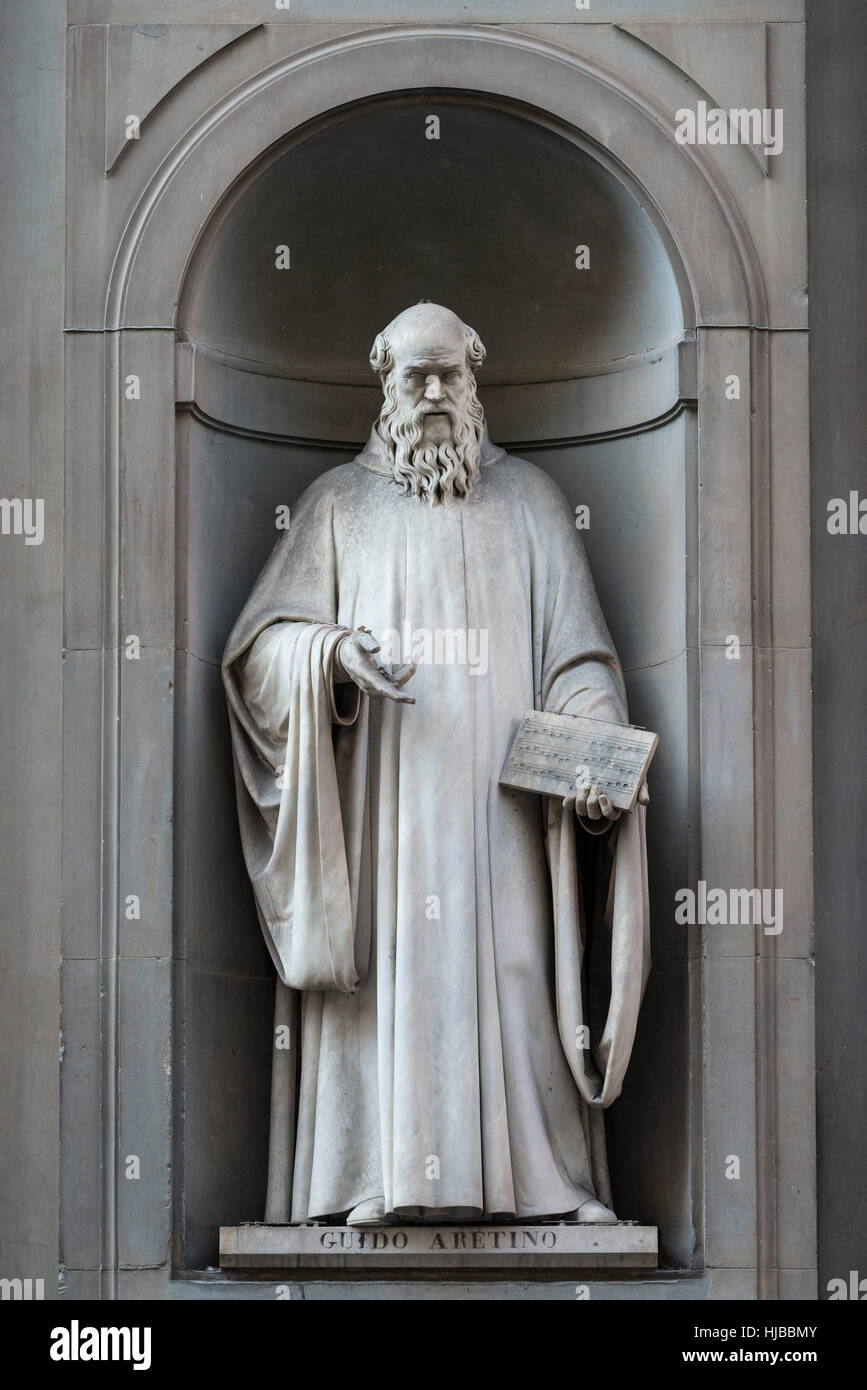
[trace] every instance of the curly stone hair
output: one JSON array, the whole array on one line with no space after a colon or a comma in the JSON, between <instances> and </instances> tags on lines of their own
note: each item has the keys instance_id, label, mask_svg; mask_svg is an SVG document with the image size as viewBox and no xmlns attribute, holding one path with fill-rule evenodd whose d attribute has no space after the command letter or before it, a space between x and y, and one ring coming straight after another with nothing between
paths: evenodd
<instances>
[{"instance_id":1,"label":"curly stone hair","mask_svg":"<svg viewBox=\"0 0 867 1390\"><path fill-rule=\"evenodd\" d=\"M372 369L379 374L383 382L393 369L394 365L393 355L386 329L379 333L374 341L369 358ZM463 324L466 354L466 364L472 375L481 368L486 356L486 350L477 332L467 324ZM431 301L421 300L420 305Z\"/></svg>"}]
</instances>

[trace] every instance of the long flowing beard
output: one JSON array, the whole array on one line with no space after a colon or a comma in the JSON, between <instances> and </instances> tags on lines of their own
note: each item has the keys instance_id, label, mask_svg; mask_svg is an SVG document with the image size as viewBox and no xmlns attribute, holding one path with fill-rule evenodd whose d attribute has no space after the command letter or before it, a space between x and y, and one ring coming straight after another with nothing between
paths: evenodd
<instances>
[{"instance_id":1,"label":"long flowing beard","mask_svg":"<svg viewBox=\"0 0 867 1390\"><path fill-rule=\"evenodd\" d=\"M380 432L391 453L393 476L406 493L413 494L433 506L449 498L467 496L480 472L480 455L484 421L483 409L476 393L475 384L471 383L470 397L465 411L459 412L445 405L437 407L449 416L452 424L452 440L438 443L423 443L424 418L431 410L425 403L413 410L406 410L398 401L391 376L384 384L384 401L379 420Z\"/></svg>"}]
</instances>

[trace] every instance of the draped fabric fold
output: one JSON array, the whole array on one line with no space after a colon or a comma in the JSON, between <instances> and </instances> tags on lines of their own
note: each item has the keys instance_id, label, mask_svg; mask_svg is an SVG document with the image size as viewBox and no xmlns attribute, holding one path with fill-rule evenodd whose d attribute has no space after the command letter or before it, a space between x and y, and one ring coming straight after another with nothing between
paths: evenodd
<instances>
[{"instance_id":1,"label":"draped fabric fold","mask_svg":"<svg viewBox=\"0 0 867 1390\"><path fill-rule=\"evenodd\" d=\"M354 710L347 716L337 712L331 672L334 649L347 629L323 624L279 621L269 628L255 651L247 656L244 673L247 700L243 700L232 677L227 683L235 749L237 794L242 817L245 858L267 943L280 979L291 988L353 990L367 975L370 932L356 931L357 886L362 827L356 803L341 800L332 736L332 722L355 727L352 740L363 757L366 708L360 719L361 693L354 691Z\"/></svg>"},{"instance_id":2,"label":"draped fabric fold","mask_svg":"<svg viewBox=\"0 0 867 1390\"><path fill-rule=\"evenodd\" d=\"M551 802L549 810L547 844L552 877L557 1008L560 1036L576 1082L586 1104L605 1110L619 1096L633 1046L639 1010L650 966L644 807L640 806L611 832L611 844L606 846L603 888L582 912L579 902L577 827L574 815ZM594 969L605 972L609 1003L604 1026L590 1054L591 1013L582 988L586 936L594 937ZM576 1049L576 1038L588 1044Z\"/></svg>"}]
</instances>

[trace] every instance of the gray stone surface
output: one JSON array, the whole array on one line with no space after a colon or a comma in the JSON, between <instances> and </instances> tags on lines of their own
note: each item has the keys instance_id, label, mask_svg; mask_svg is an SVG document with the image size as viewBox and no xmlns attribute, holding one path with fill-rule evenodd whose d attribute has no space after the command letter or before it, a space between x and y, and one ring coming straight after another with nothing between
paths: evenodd
<instances>
[{"instance_id":1,"label":"gray stone surface","mask_svg":"<svg viewBox=\"0 0 867 1390\"><path fill-rule=\"evenodd\" d=\"M171 962L167 959L133 959L122 962L118 974L117 1003L120 1019L118 1064L117 1141L117 1257L119 1268L166 1267L170 1250L171 1142L170 1111L172 1072L171 995ZM138 1158L137 1169L129 1161Z\"/></svg>"},{"instance_id":2,"label":"gray stone surface","mask_svg":"<svg viewBox=\"0 0 867 1390\"><path fill-rule=\"evenodd\" d=\"M94 333L65 335L64 543L64 646L67 651L101 651L105 570L105 549L95 541L95 522L105 513L103 465L104 445L104 388L105 368L103 335Z\"/></svg>"},{"instance_id":3,"label":"gray stone surface","mask_svg":"<svg viewBox=\"0 0 867 1390\"><path fill-rule=\"evenodd\" d=\"M62 893L65 911L63 924L62 951L64 964L74 960L98 960L100 952L100 903L102 887L100 833L102 783L101 772L102 732L97 714L101 706L102 690L102 655L100 651L67 649L64 659L64 733L63 756L64 780L62 807Z\"/></svg>"},{"instance_id":4,"label":"gray stone surface","mask_svg":"<svg viewBox=\"0 0 867 1390\"><path fill-rule=\"evenodd\" d=\"M533 449L530 457L559 483L573 508L580 504L589 506L589 529L581 532L606 618L627 675L679 659L686 647L684 562L685 554L685 418L681 416L664 427L630 436L560 449ZM628 377L618 376L621 391L628 390ZM538 409L528 416L530 428L537 415Z\"/></svg>"},{"instance_id":5,"label":"gray stone surface","mask_svg":"<svg viewBox=\"0 0 867 1390\"><path fill-rule=\"evenodd\" d=\"M750 646L742 646L739 660L729 659L722 647L712 646L701 649L701 727L703 770L701 793L702 861L699 877L711 888L729 890L734 887L773 886L769 884L757 884L754 846L755 810L751 791L754 753L752 652ZM708 960L728 956L753 957L755 945L755 928L748 924L707 926L702 932L703 953ZM684 928L689 931L703 930L699 927Z\"/></svg>"},{"instance_id":6,"label":"gray stone surface","mask_svg":"<svg viewBox=\"0 0 867 1390\"><path fill-rule=\"evenodd\" d=\"M98 1301L100 1296L100 1277L97 1269L78 1269L71 1267L65 1267L62 1272L60 1295L62 1300L70 1303L82 1301Z\"/></svg>"},{"instance_id":7,"label":"gray stone surface","mask_svg":"<svg viewBox=\"0 0 867 1390\"><path fill-rule=\"evenodd\" d=\"M589 1268L640 1268L657 1265L657 1228L634 1225L595 1226L560 1223L493 1226L386 1226L369 1230L330 1226L246 1225L220 1228L220 1261L222 1269L322 1268L474 1268L478 1270L534 1266Z\"/></svg>"},{"instance_id":8,"label":"gray stone surface","mask_svg":"<svg viewBox=\"0 0 867 1390\"><path fill-rule=\"evenodd\" d=\"M201 1268L218 1264L218 1233L221 1222L244 1220L250 1212L265 1210L270 1071L274 998L274 978L244 978L237 971L217 973L187 965L182 988L184 1039L186 1051L183 1084L183 1119L177 1118L177 1137L183 1144L177 1182L184 1199L181 1214L182 1259L184 1267Z\"/></svg>"},{"instance_id":9,"label":"gray stone surface","mask_svg":"<svg viewBox=\"0 0 867 1390\"><path fill-rule=\"evenodd\" d=\"M754 1301L759 1295L759 1284L757 1270L748 1268L711 1268L707 1272L707 1297L715 1301Z\"/></svg>"},{"instance_id":10,"label":"gray stone surface","mask_svg":"<svg viewBox=\"0 0 867 1390\"><path fill-rule=\"evenodd\" d=\"M214 1275L206 1279L176 1279L171 1281L164 1296L174 1301L207 1300L304 1301L401 1301L460 1301L570 1302L702 1300L708 1298L708 1280L697 1277L674 1277L661 1273L652 1280L647 1278L594 1280L587 1277L580 1279L509 1280L460 1282L456 1279L396 1281L371 1280L359 1281L318 1279L314 1282L288 1275L283 1276L284 1282L256 1281Z\"/></svg>"},{"instance_id":11,"label":"gray stone surface","mask_svg":"<svg viewBox=\"0 0 867 1390\"><path fill-rule=\"evenodd\" d=\"M121 683L120 770L120 821L118 953L124 958L169 959L172 953L172 753L174 658L171 650L143 646L139 659L120 658ZM135 910L128 902L133 895L139 900Z\"/></svg>"},{"instance_id":12,"label":"gray stone surface","mask_svg":"<svg viewBox=\"0 0 867 1390\"><path fill-rule=\"evenodd\" d=\"M795 958L813 966L815 929L813 902L813 859L803 848L823 839L822 826L813 827L811 803L800 792L805 776L813 774L810 723L812 654L808 645L799 645L776 654L774 677L774 762L778 793L775 815L776 881L784 892L784 924L782 934L766 938L766 945L775 955ZM803 1035L805 1045L811 1040L810 1030Z\"/></svg>"},{"instance_id":13,"label":"gray stone surface","mask_svg":"<svg viewBox=\"0 0 867 1390\"><path fill-rule=\"evenodd\" d=\"M126 135L126 122L130 113L137 116L140 128L157 105L200 64L205 62L222 48L249 33L256 25L171 25L139 24L126 26L112 23L106 33L106 65L108 77L105 101L106 109L106 134L105 167L107 172L113 168L124 151L130 148Z\"/></svg>"},{"instance_id":14,"label":"gray stone surface","mask_svg":"<svg viewBox=\"0 0 867 1390\"><path fill-rule=\"evenodd\" d=\"M292 0L291 10L269 13L269 22L287 24L301 20L322 22L341 18L362 22L390 23L411 22L418 19L418 5L412 0L333 0L326 10L315 0ZM616 0L606 7L605 17L608 22L641 21L651 17L656 21L718 18L717 0ZM494 0L474 10L456 0L427 0L424 17L432 22L484 20L492 24L525 20L527 11L526 0ZM70 24L138 23L141 11L135 0L69 0L68 15ZM726 17L731 22L746 20L803 20L803 0L727 0ZM263 0L210 0L209 17L214 23L257 22L262 19ZM199 0L149 0L148 13L149 22L194 22L202 17ZM563 21L563 0L538 0L533 13L538 20ZM598 24L597 12L592 8L569 16L576 23Z\"/></svg>"},{"instance_id":15,"label":"gray stone surface","mask_svg":"<svg viewBox=\"0 0 867 1390\"><path fill-rule=\"evenodd\" d=\"M45 500L45 533L42 545L26 545L22 535L0 536L3 602L0 641L0 701L4 713L0 776L5 798L0 874L3 884L0 1002L3 1065L0 1098L4 1132L0 1144L0 1277L44 1279L48 1298L56 1294L58 1234L59 1027L62 608L63 388L62 296L64 271L63 188L65 77L63 33L55 3L36 0L30 5L4 7L0 76L8 107L0 141L5 190L0 217L3 316L2 329L4 447L3 496Z\"/></svg>"},{"instance_id":16,"label":"gray stone surface","mask_svg":"<svg viewBox=\"0 0 867 1390\"><path fill-rule=\"evenodd\" d=\"M179 681L181 748L175 776L175 873L178 893L176 907L176 954L190 966L208 972L272 981L271 964L256 927L253 900L238 840L229 732L218 668L187 654L178 658ZM210 808L207 817L201 814L202 805Z\"/></svg>"},{"instance_id":17,"label":"gray stone surface","mask_svg":"<svg viewBox=\"0 0 867 1390\"><path fill-rule=\"evenodd\" d=\"M116 1285L111 1296L121 1301L163 1301L169 1297L169 1271L167 1265L157 1268L144 1268L120 1269L117 1274Z\"/></svg>"},{"instance_id":18,"label":"gray stone surface","mask_svg":"<svg viewBox=\"0 0 867 1390\"><path fill-rule=\"evenodd\" d=\"M704 1247L706 1263L722 1277L727 1273L735 1279L741 1269L749 1266L756 1248L757 1187L756 1182L756 1100L754 1079L740 1061L743 1052L755 1052L755 966L752 957L706 959L703 974L706 1058L703 1127L704 1190L706 1195Z\"/></svg>"},{"instance_id":19,"label":"gray stone surface","mask_svg":"<svg viewBox=\"0 0 867 1390\"><path fill-rule=\"evenodd\" d=\"M803 1195L816 1190L816 1150L814 1135L805 1131L799 1117L805 1080L815 1074L816 1057L812 1030L803 1026L804 1004L811 1013L814 1005L815 967L812 958L792 959L784 956L776 960L776 1030L779 1061L776 1101L778 1118L777 1133L778 1206L777 1245L781 1267L809 1271L814 1267L816 1244L816 1224L814 1211L803 1202Z\"/></svg>"},{"instance_id":20,"label":"gray stone surface","mask_svg":"<svg viewBox=\"0 0 867 1390\"><path fill-rule=\"evenodd\" d=\"M75 1270L98 1270L100 1262L100 1190L99 1179L101 1132L100 1090L100 964L97 954L85 959L64 959L61 982L62 1033L63 1053L59 1142L64 1158L61 1174L60 1206L63 1216L60 1234L60 1261Z\"/></svg>"},{"instance_id":21,"label":"gray stone surface","mask_svg":"<svg viewBox=\"0 0 867 1390\"><path fill-rule=\"evenodd\" d=\"M690 1161L694 1113L684 1061L695 1033L695 1020L691 1016L691 992L686 963L655 965L642 1009L630 1071L621 1097L607 1121L607 1137L612 1183L619 1196L620 1211L635 1220L658 1222L662 1262L671 1268L690 1269L700 1259L701 1218L694 1205L695 1184ZM667 1088L659 1087L660 1071L670 1079Z\"/></svg>"},{"instance_id":22,"label":"gray stone surface","mask_svg":"<svg viewBox=\"0 0 867 1390\"><path fill-rule=\"evenodd\" d=\"M777 332L768 335L770 389L777 406L770 435L770 479L773 492L775 525L772 535L772 561L774 573L774 636L780 647L807 650L810 643L810 568L808 563L811 527L822 528L823 518L821 511L813 518L810 509L809 415L808 393L803 389L807 362L807 334L799 332Z\"/></svg>"},{"instance_id":23,"label":"gray stone surface","mask_svg":"<svg viewBox=\"0 0 867 1390\"><path fill-rule=\"evenodd\" d=\"M171 651L174 635L174 590L165 579L173 572L175 551L175 510L173 456L174 419L167 406L174 396L175 376L174 335L169 332L128 332L120 336L119 425L122 439L120 565L119 581L123 597L121 637L137 633L143 646ZM132 390L139 390L140 398L130 398ZM136 663L127 662L124 670Z\"/></svg>"},{"instance_id":24,"label":"gray stone surface","mask_svg":"<svg viewBox=\"0 0 867 1390\"><path fill-rule=\"evenodd\" d=\"M751 375L750 352L751 333L746 329L701 329L698 334L700 384L699 399L699 479L702 521L698 537L701 640L703 646L723 646L730 633L738 636L743 647L750 644L752 631L751 474L753 466L750 445ZM736 374L740 383L740 400L726 399L726 378ZM747 653L740 666L749 664Z\"/></svg>"},{"instance_id":25,"label":"gray stone surface","mask_svg":"<svg viewBox=\"0 0 867 1390\"><path fill-rule=\"evenodd\" d=\"M821 1296L818 1288L817 1277L815 1268L807 1269L781 1269L779 1273L779 1301L814 1301Z\"/></svg>"},{"instance_id":26,"label":"gray stone surface","mask_svg":"<svg viewBox=\"0 0 867 1390\"><path fill-rule=\"evenodd\" d=\"M352 450L326 449L247 439L203 426L200 421L181 419L182 436L178 456L183 492L182 506L184 591L182 611L178 615L178 643L198 658L218 667L235 615L277 540L277 506L293 506L306 487L326 468L348 461ZM214 545L215 536L220 535L221 545Z\"/></svg>"},{"instance_id":27,"label":"gray stone surface","mask_svg":"<svg viewBox=\"0 0 867 1390\"><path fill-rule=\"evenodd\" d=\"M867 969L867 874L863 850L866 807L863 709L867 700L867 643L864 630L867 553L864 536L831 536L826 529L828 499L866 492L864 464L867 428L864 398L865 362L865 290L863 262L850 254L867 214L867 152L859 133L865 122L864 54L867 43L867 18L862 7L839 2L812 3L808 4L807 68L810 121L809 159L810 209L812 521L814 759L817 770L813 808L815 834L817 1081L818 1116L820 1297L827 1297L827 1281L867 1269L867 1170L863 1161L864 1076L867 1071L867 1027L863 983Z\"/></svg>"}]
</instances>

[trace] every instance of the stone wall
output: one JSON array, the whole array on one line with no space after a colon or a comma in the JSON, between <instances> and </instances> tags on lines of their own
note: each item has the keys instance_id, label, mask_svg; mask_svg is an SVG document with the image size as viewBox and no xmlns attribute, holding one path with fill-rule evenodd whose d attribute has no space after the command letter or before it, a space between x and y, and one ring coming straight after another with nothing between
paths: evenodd
<instances>
[{"instance_id":1,"label":"stone wall","mask_svg":"<svg viewBox=\"0 0 867 1390\"><path fill-rule=\"evenodd\" d=\"M371 390L353 375L365 314L347 335L345 361L316 359L316 293L297 301L320 386L299 390L289 362L273 359L281 317L254 346L260 371L251 396L244 292L224 304L208 288L208 257L218 291L232 267L231 243L218 240L238 189L286 147L301 150L311 131L424 90L472 115L473 101L565 137L600 169L598 208L609 177L655 229L631 262L659 337L610 339L609 354L650 352L628 389L591 354L544 359L552 343L536 335L541 382L503 354L487 406L502 440L531 448L577 501L587 489L598 513L625 487L637 505L610 532L669 511L668 570L636 559L630 581L666 596L651 644L598 532L600 585L631 659L635 706L653 720L665 681L675 682L679 747L657 801L684 829L656 896L658 967L629 1097L611 1123L615 1150L626 1156L634 1119L653 1135L653 1177L642 1185L632 1160L620 1161L621 1176L670 1239L676 1273L598 1285L594 1297L815 1297L809 571L810 478L807 459L804 25L797 0L665 0L613 0L601 14L558 1L457 4L299 0L286 12L260 0L70 0L65 37L58 5L7 6L4 56L15 121L4 138L19 181L3 209L4 247L14 249L13 310L5 326L11 417L7 493L46 499L46 539L40 548L4 535L4 738L4 990L3 1194L0 1275L54 1279L59 1223L63 1286L76 1297L237 1296L237 1288L172 1277L208 1258L216 1222L256 1215L257 1174L236 1176L247 1146L226 1125L246 1102L242 1086L221 1098L221 1085L270 989L259 946L238 932L245 901L225 864L187 815L191 793L220 797L225 782L212 650L232 579L210 566L207 526L246 473L251 542L288 458L297 482L353 445ZM828 727L843 727L857 661L845 636L856 612L855 541L816 534L827 496L855 487L854 453L828 447L836 419L848 422L859 367L822 354L814 368L814 618L821 651L816 751L824 767ZM839 1005L857 930L855 790L823 780L815 803L821 916L842 933L822 980L822 1143L851 1142L851 1069L841 1065L857 995ZM713 885L783 887L787 919L779 939L751 926L677 932L664 897L701 879ZM784 151L676 144L674 111L701 101L785 110ZM816 22L812 66L817 97L815 179L843 179L825 141L842 95L826 64L849 32ZM829 1276L857 1266L856 1246L839 1243L863 1192L827 1167L824 1251ZM822 212L813 226L818 281L843 262L845 231ZM680 1077L670 1125L648 1119L659 1059ZM559 224L514 212L536 255L560 254L549 238ZM852 299L829 297L819 333L830 344ZM245 1111L250 1134L263 1134L263 1093ZM492 286L478 300L503 345ZM225 1019L221 1055L206 1031L215 1013ZM554 347L569 347L569 315L560 315ZM124 657L127 635L141 637L140 661ZM128 1156L140 1158L142 1178L126 1178ZM737 1183L725 1176L730 1155L742 1165ZM253 550L235 556L238 583Z\"/></svg>"},{"instance_id":2,"label":"stone wall","mask_svg":"<svg viewBox=\"0 0 867 1390\"><path fill-rule=\"evenodd\" d=\"M813 756L816 775L814 802L817 996L817 1087L820 1291L834 1278L849 1278L849 1270L867 1271L867 1171L862 1159L865 1118L864 1078L867 1071L867 1012L864 1007L867 948L863 927L867 906L864 830L866 810L864 711L867 701L867 636L865 632L867 557L863 536L828 533L830 499L867 496L867 432L865 318L867 299L863 258L857 249L867 217L867 168L863 135L867 113L863 69L867 37L866 7L833 1L807 4L808 145L811 329L811 469L814 666Z\"/></svg>"}]
</instances>

